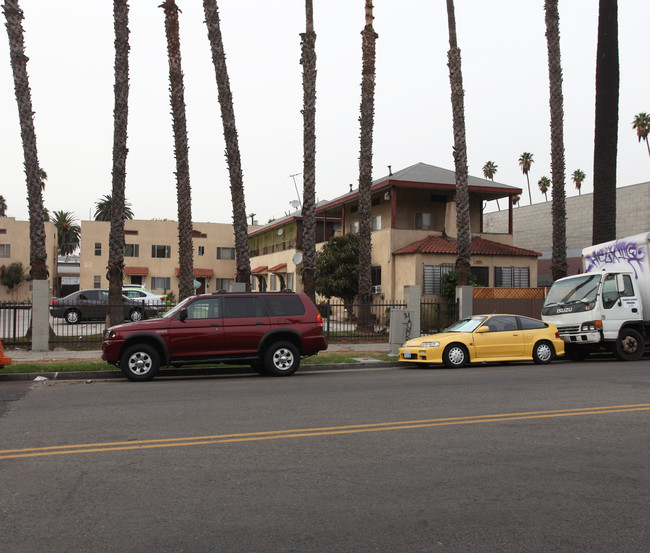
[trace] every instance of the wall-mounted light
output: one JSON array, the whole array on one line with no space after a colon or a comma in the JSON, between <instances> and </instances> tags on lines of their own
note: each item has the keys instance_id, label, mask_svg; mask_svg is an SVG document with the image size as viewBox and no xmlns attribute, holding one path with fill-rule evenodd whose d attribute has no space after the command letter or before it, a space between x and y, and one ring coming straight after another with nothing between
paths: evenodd
<instances>
[{"instance_id":1,"label":"wall-mounted light","mask_svg":"<svg viewBox=\"0 0 650 553\"><path fill-rule=\"evenodd\" d=\"M384 195L384 199L387 201L391 199L391 193L389 189L388 191L386 191Z\"/></svg>"}]
</instances>

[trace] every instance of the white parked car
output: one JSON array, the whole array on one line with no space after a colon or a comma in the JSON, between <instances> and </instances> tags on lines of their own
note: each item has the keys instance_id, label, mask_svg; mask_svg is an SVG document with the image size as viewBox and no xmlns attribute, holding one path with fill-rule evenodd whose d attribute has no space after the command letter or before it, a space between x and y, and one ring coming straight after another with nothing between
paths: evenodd
<instances>
[{"instance_id":1,"label":"white parked car","mask_svg":"<svg viewBox=\"0 0 650 553\"><path fill-rule=\"evenodd\" d=\"M148 305L158 305L165 306L171 304L166 294L155 294L144 287L131 285L123 285L123 294L129 298L138 301L143 301Z\"/></svg>"}]
</instances>

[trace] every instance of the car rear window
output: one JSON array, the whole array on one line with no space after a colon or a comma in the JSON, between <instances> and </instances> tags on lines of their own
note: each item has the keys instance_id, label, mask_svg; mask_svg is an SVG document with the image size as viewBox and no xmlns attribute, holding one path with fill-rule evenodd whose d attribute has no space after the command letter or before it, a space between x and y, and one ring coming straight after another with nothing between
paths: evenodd
<instances>
[{"instance_id":1,"label":"car rear window","mask_svg":"<svg viewBox=\"0 0 650 553\"><path fill-rule=\"evenodd\" d=\"M288 316L303 315L305 312L305 308L299 296L293 295L280 295L276 296L270 295L266 295L261 298L266 307L269 316Z\"/></svg>"},{"instance_id":2,"label":"car rear window","mask_svg":"<svg viewBox=\"0 0 650 553\"><path fill-rule=\"evenodd\" d=\"M519 317L521 324L523 330L530 330L548 328L548 324L544 322L538 320L532 319L525 317Z\"/></svg>"},{"instance_id":3,"label":"car rear window","mask_svg":"<svg viewBox=\"0 0 650 553\"><path fill-rule=\"evenodd\" d=\"M266 316L263 305L261 303L258 297L252 296L231 296L222 298L223 304L223 318L239 318L262 317Z\"/></svg>"}]
</instances>

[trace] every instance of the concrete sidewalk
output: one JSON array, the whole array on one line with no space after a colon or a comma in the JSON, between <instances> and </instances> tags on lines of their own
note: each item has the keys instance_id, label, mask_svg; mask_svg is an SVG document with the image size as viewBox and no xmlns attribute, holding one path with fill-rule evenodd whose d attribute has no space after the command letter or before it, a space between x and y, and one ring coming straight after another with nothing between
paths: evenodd
<instances>
[{"instance_id":1,"label":"concrete sidewalk","mask_svg":"<svg viewBox=\"0 0 650 553\"><path fill-rule=\"evenodd\" d=\"M13 363L48 361L83 360L101 360L101 349L93 350L76 351L59 348L49 351L42 352L20 349L16 349L6 348L4 352L6 356L11 356ZM357 343L343 344L337 343L328 345L328 352L376 352L389 353L391 344L385 343Z\"/></svg>"}]
</instances>

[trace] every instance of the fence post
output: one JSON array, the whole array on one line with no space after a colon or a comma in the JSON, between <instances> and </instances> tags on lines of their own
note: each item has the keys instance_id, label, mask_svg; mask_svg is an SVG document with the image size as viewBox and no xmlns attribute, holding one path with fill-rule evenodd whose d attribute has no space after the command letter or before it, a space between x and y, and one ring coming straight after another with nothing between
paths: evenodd
<instances>
[{"instance_id":1,"label":"fence post","mask_svg":"<svg viewBox=\"0 0 650 553\"><path fill-rule=\"evenodd\" d=\"M32 280L32 351L48 351L49 347L49 280Z\"/></svg>"},{"instance_id":2,"label":"fence post","mask_svg":"<svg viewBox=\"0 0 650 553\"><path fill-rule=\"evenodd\" d=\"M410 285L404 287L404 295L406 306L406 310L410 312L411 330L411 337L413 338L421 336L421 300L420 285Z\"/></svg>"},{"instance_id":3,"label":"fence post","mask_svg":"<svg viewBox=\"0 0 650 553\"><path fill-rule=\"evenodd\" d=\"M326 339L329 343L330 337L330 324L332 312L331 311L331 298L328 298L327 301L326 313L327 317L326 334Z\"/></svg>"}]
</instances>

